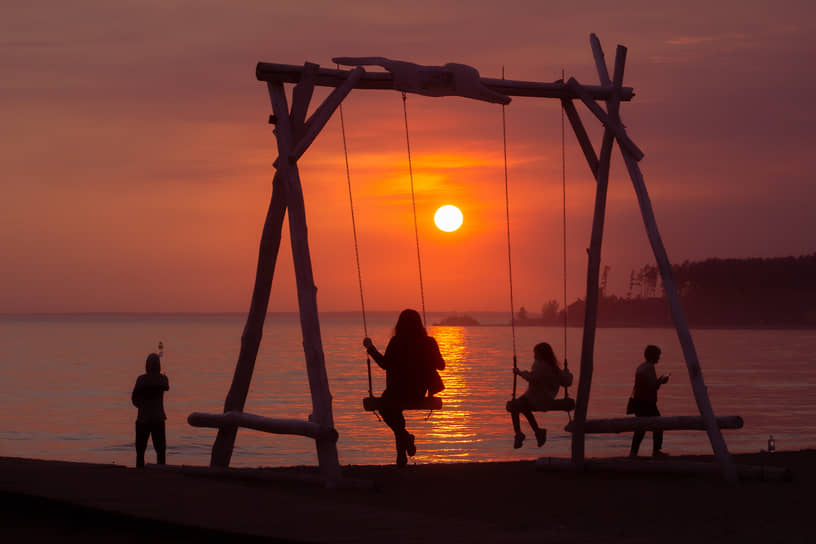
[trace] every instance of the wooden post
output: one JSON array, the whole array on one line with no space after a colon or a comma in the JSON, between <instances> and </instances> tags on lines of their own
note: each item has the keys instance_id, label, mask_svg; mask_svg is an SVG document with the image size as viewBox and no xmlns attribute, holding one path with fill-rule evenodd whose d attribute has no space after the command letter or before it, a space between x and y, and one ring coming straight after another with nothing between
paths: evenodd
<instances>
[{"instance_id":1,"label":"wooden post","mask_svg":"<svg viewBox=\"0 0 816 544\"><path fill-rule=\"evenodd\" d=\"M231 386L225 401L224 412L243 410L250 385L263 330L275 267L280 245L282 226L286 208L285 188L277 172L273 180L272 195L261 237L255 283L248 316L241 339L241 347ZM213 446L210 465L214 467L225 467L229 466L237 431L237 426L220 428Z\"/></svg>"},{"instance_id":2,"label":"wooden post","mask_svg":"<svg viewBox=\"0 0 816 544\"><path fill-rule=\"evenodd\" d=\"M282 83L267 83L274 114L278 120L276 132L279 157L285 159L279 161L279 172L287 192L290 237L294 262L301 326L306 364L312 398L313 410L310 420L324 427L333 428L332 400L326 371L319 324L316 294L317 289L314 283L308 243L305 208L297 164L286 159L292 156L294 146L286 97ZM319 463L322 474L327 481L337 481L341 475L335 439L317 438L316 442Z\"/></svg>"},{"instance_id":3,"label":"wooden post","mask_svg":"<svg viewBox=\"0 0 816 544\"><path fill-rule=\"evenodd\" d=\"M607 191L614 135L613 129L607 127L604 131L600 155L596 175L596 197L588 261L586 298L579 380L573 424L574 430L572 437L572 462L579 468L583 466L585 455L585 442L584 427L587 413L594 363L594 346L599 298L599 276ZM626 52L626 48L621 47L617 49L614 84L618 90L622 83ZM599 75L602 85L609 85L609 78L602 55L598 61L598 52L593 49L599 68ZM617 118L619 102L614 91L607 105L611 118ZM591 170L593 165L588 154L587 159ZM576 130L576 137L581 133ZM602 71L600 65L605 66Z\"/></svg>"},{"instance_id":4,"label":"wooden post","mask_svg":"<svg viewBox=\"0 0 816 544\"><path fill-rule=\"evenodd\" d=\"M679 295L665 248L659 233L648 193L637 161L625 149L620 148L635 190L646 230L660 273L686 363L693 392L716 458L720 465L725 480L733 484L738 480L735 467L717 422L709 399L696 352L680 301Z\"/></svg>"}]
</instances>

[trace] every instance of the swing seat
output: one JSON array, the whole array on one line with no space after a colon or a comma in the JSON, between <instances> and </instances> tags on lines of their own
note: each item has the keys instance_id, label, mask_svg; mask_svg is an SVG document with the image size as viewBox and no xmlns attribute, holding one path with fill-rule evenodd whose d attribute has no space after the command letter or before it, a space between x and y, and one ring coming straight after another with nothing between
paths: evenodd
<instances>
[{"instance_id":1,"label":"swing seat","mask_svg":"<svg viewBox=\"0 0 816 544\"><path fill-rule=\"evenodd\" d=\"M573 411L575 407L575 400L570 397L566 397L562 398L558 398L554 399L547 408L533 408L534 413L535 412L560 411L569 412ZM512 400L507 402L506 409L509 413L511 410L511 405L513 401Z\"/></svg>"},{"instance_id":2,"label":"swing seat","mask_svg":"<svg viewBox=\"0 0 816 544\"><path fill-rule=\"evenodd\" d=\"M411 401L402 403L402 410L440 410L442 407L442 400L438 397L424 397ZM375 411L380 409L383 403L382 398L370 396L363 399L363 406L365 411Z\"/></svg>"}]
</instances>

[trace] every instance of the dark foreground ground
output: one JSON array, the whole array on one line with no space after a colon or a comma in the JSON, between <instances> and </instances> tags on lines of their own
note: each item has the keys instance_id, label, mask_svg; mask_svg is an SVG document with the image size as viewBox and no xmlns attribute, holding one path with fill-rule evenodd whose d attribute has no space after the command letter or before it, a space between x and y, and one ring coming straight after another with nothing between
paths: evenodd
<instances>
[{"instance_id":1,"label":"dark foreground ground","mask_svg":"<svg viewBox=\"0 0 816 544\"><path fill-rule=\"evenodd\" d=\"M384 543L411 542L470 543L681 543L816 543L816 450L734 456L737 463L789 467L794 479L784 482L745 481L731 487L718 476L595 472L541 471L531 462L419 465L400 470L389 466L344 466L344 475L351 484L332 489L288 477L316 473L312 468L238 470L216 476L181 467L136 469L113 466L0 457L0 540L11 543L56 542L80 543L297 542L343 542Z\"/></svg>"}]
</instances>

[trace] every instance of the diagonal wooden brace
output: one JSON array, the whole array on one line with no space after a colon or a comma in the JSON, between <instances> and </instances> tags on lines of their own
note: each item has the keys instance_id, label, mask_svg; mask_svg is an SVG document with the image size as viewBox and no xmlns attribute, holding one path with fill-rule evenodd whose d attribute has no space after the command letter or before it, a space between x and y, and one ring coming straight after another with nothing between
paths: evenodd
<instances>
[{"instance_id":1,"label":"diagonal wooden brace","mask_svg":"<svg viewBox=\"0 0 816 544\"><path fill-rule=\"evenodd\" d=\"M591 97L573 76L568 80L567 85L571 91L575 93L604 126L614 134L621 147L626 148L632 157L639 161L644 157L644 154L632 140L628 136L623 126L618 122L614 122L610 117Z\"/></svg>"},{"instance_id":2,"label":"diagonal wooden brace","mask_svg":"<svg viewBox=\"0 0 816 544\"><path fill-rule=\"evenodd\" d=\"M302 136L293 147L289 157L289 162L293 164L302 156L329 120L336 109L354 87L365 72L362 67L357 67L349 72L346 80L332 91L332 92L317 109L305 124L305 129ZM279 165L280 157L272 164L276 169Z\"/></svg>"}]
</instances>

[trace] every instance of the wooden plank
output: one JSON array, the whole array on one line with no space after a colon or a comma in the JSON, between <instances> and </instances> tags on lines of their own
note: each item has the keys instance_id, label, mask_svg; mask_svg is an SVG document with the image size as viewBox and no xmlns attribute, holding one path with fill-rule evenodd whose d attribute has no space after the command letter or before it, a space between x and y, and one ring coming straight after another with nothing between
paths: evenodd
<instances>
[{"instance_id":1,"label":"wooden plank","mask_svg":"<svg viewBox=\"0 0 816 544\"><path fill-rule=\"evenodd\" d=\"M558 81L549 83L498 79L481 77L481 82L493 91L510 96L550 98L565 98L574 99L579 97L564 82ZM261 81L279 83L298 83L304 66L259 62L256 67L256 78ZM368 72L355 83L354 89L385 89L396 90L392 74L385 72ZM319 86L338 87L347 79L350 70L319 68L315 73L315 84ZM593 100L608 100L611 94L611 88L600 86L584 86L583 88ZM630 101L635 96L632 87L624 87L621 91L621 101Z\"/></svg>"},{"instance_id":2,"label":"wooden plank","mask_svg":"<svg viewBox=\"0 0 816 544\"><path fill-rule=\"evenodd\" d=\"M627 134L624 128L619 122L615 122L591 97L586 91L584 87L573 77L566 83L578 96L588 108L599 120L604 126L612 131L621 146L626 148L635 159L639 161L644 157L644 154Z\"/></svg>"},{"instance_id":3,"label":"wooden plank","mask_svg":"<svg viewBox=\"0 0 816 544\"><path fill-rule=\"evenodd\" d=\"M633 417L598 419L586 420L584 424L584 433L597 434L632 432L638 430L648 431L661 430L706 430L704 418L700 416L661 416L657 417ZM737 416L716 417L716 423L719 428L734 429L739 429L743 427L743 419ZM575 427L574 422L570 422L563 428L567 432L573 432Z\"/></svg>"},{"instance_id":4,"label":"wooden plank","mask_svg":"<svg viewBox=\"0 0 816 544\"><path fill-rule=\"evenodd\" d=\"M335 429L322 426L313 422L295 419L272 418L238 411L231 411L223 413L215 413L193 412L188 417L188 422L191 426L211 428L236 427L247 428L269 433L305 436L315 439L322 438L337 440L338 435Z\"/></svg>"},{"instance_id":5,"label":"wooden plank","mask_svg":"<svg viewBox=\"0 0 816 544\"><path fill-rule=\"evenodd\" d=\"M272 182L272 194L261 237L255 281L249 310L246 322L241 338L241 345L232 382L224 404L224 411L242 411L247 397L261 340L281 239L281 232L286 209L285 189L277 171ZM237 432L237 427L227 428L221 427L213 444L210 464L214 467L229 467Z\"/></svg>"},{"instance_id":6,"label":"wooden plank","mask_svg":"<svg viewBox=\"0 0 816 544\"><path fill-rule=\"evenodd\" d=\"M332 399L326 369L319 322L316 293L317 289L314 283L308 241L305 206L297 164L283 159L278 166L281 178L286 187L290 237L295 273L300 321L313 410L310 420L324 427L333 428ZM293 152L293 141L285 92L282 83L267 83L273 112L278 118L276 132L279 157L290 157ZM317 438L316 442L320 469L327 481L335 481L341 477L336 442Z\"/></svg>"}]
</instances>

